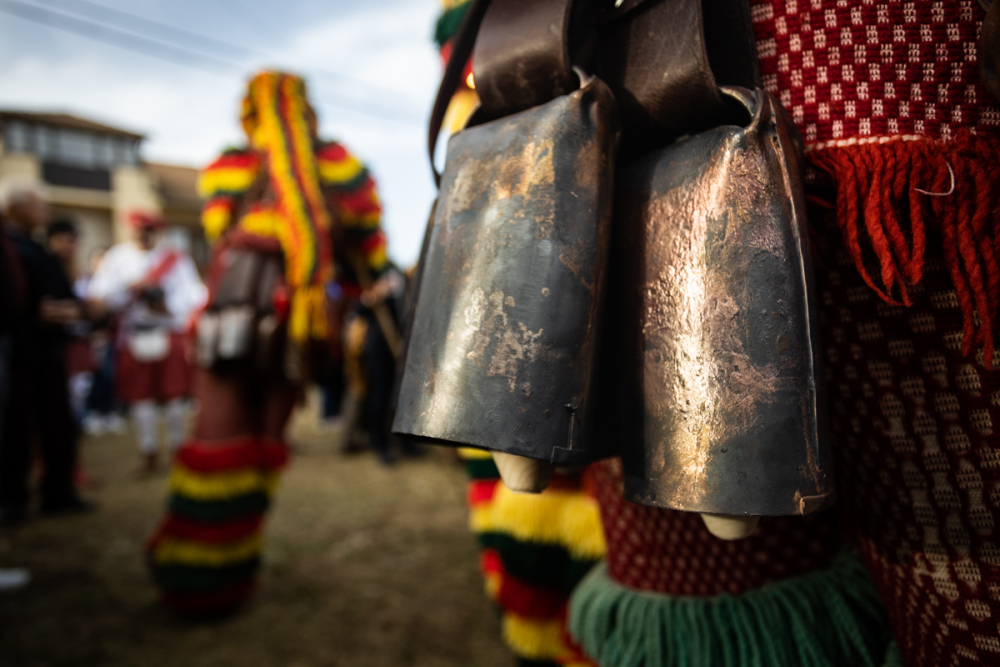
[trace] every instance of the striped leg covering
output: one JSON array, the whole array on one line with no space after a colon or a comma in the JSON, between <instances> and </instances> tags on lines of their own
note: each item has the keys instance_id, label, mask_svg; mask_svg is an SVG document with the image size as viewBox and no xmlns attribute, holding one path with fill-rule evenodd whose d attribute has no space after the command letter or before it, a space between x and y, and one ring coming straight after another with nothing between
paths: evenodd
<instances>
[{"instance_id":1,"label":"striped leg covering","mask_svg":"<svg viewBox=\"0 0 1000 667\"><path fill-rule=\"evenodd\" d=\"M225 611L236 607L253 589L260 564L263 518L278 482L280 471L287 461L287 448L279 439L248 437L231 440L190 440L178 451L170 477L167 515L148 543L147 552L154 579L161 592L161 601L166 606L183 612L208 613Z\"/></svg>"},{"instance_id":2,"label":"striped leg covering","mask_svg":"<svg viewBox=\"0 0 1000 667\"><path fill-rule=\"evenodd\" d=\"M562 665L576 667L591 665L571 641L565 630L567 601L574 587L603 556L605 548L597 503L587 489L587 475L557 475L549 489L537 495L511 493L503 484L488 452L463 448L460 452L469 474L468 501L470 509L470 525L481 546L480 563L487 595L499 608L504 641L518 659L521 667Z\"/></svg>"}]
</instances>

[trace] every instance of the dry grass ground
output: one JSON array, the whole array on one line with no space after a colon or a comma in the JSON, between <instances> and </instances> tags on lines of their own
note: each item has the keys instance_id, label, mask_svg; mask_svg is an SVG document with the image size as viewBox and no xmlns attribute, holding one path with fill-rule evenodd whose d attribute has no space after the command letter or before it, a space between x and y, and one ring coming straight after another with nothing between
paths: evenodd
<instances>
[{"instance_id":1,"label":"dry grass ground","mask_svg":"<svg viewBox=\"0 0 1000 667\"><path fill-rule=\"evenodd\" d=\"M28 588L0 594L0 667L349 667L509 667L515 662L500 642L497 618L483 594L474 540L466 526L463 473L437 453L385 469L369 453L345 458L331 453L330 437L319 434L301 414L293 429L294 454L269 518L261 586L250 603L234 617L208 622L183 621L159 608L142 559L142 544L158 520L165 495L166 473L143 479L134 474L137 456L130 436L104 436L83 441L85 467L96 483L89 495L100 504L99 511L86 516L34 519L19 529L0 531L0 567L28 566L33 578Z\"/></svg>"}]
</instances>

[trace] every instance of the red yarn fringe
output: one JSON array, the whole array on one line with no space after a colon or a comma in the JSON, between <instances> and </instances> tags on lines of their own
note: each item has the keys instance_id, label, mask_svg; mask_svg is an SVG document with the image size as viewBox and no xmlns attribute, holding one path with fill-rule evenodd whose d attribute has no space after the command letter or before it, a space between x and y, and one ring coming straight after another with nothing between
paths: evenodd
<instances>
[{"instance_id":1,"label":"red yarn fringe","mask_svg":"<svg viewBox=\"0 0 1000 667\"><path fill-rule=\"evenodd\" d=\"M854 262L866 283L887 303L911 306L911 290L923 278L927 227L934 226L941 234L944 259L948 266L963 314L964 327L963 354L969 355L974 346L982 346L986 367L992 369L997 314L1000 303L1000 267L996 261L1000 252L1000 136L963 130L946 142L923 137L898 137L836 142L813 146L808 155L812 163L831 174L837 184L837 219ZM877 278L867 269L864 256L872 251L877 259L879 271ZM868 236L863 248L862 229Z\"/></svg>"}]
</instances>

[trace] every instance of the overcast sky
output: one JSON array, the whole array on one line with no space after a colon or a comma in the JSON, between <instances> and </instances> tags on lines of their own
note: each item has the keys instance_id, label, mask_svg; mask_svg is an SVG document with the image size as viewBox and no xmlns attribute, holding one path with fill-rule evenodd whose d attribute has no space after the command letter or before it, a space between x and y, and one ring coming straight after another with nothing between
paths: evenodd
<instances>
[{"instance_id":1,"label":"overcast sky","mask_svg":"<svg viewBox=\"0 0 1000 667\"><path fill-rule=\"evenodd\" d=\"M143 155L148 160L201 167L226 145L242 142L237 109L247 77L260 66L286 69L306 75L323 136L340 140L369 164L381 187L391 255L403 264L415 261L434 190L424 150L425 124L441 70L431 36L440 5L437 0L155 0L0 0L0 108L34 111L65 111L146 134ZM142 34L158 43L135 38Z\"/></svg>"}]
</instances>

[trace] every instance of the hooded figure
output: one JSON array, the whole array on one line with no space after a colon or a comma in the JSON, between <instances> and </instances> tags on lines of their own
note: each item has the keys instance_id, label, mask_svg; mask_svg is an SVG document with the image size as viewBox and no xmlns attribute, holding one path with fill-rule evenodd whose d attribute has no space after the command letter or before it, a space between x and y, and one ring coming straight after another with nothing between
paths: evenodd
<instances>
[{"instance_id":1,"label":"hooded figure","mask_svg":"<svg viewBox=\"0 0 1000 667\"><path fill-rule=\"evenodd\" d=\"M165 605L184 611L219 611L234 607L253 589L260 563L262 521L286 458L285 427L304 382L328 372L337 347L340 328L336 295L358 296L387 270L385 239L380 227L381 210L374 183L364 165L337 143L320 141L303 79L286 73L265 71L252 78L242 105L242 122L249 143L245 148L227 151L201 173L200 190L205 202L202 219L207 237L215 243L209 278L209 301L197 325L198 368L194 392L201 405L192 436L178 452L171 475L168 514L150 541L148 556Z\"/></svg>"}]
</instances>

